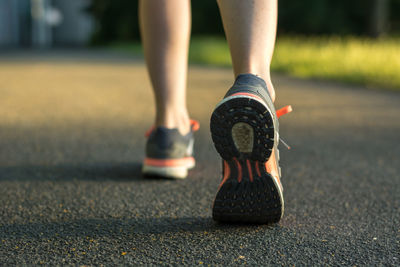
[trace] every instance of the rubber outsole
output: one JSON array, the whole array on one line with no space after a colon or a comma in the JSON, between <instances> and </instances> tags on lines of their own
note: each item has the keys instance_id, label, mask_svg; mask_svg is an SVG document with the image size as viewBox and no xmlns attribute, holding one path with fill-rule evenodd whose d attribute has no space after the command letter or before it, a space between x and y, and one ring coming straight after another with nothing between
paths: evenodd
<instances>
[{"instance_id":1,"label":"rubber outsole","mask_svg":"<svg viewBox=\"0 0 400 267\"><path fill-rule=\"evenodd\" d=\"M229 97L220 102L211 116L210 129L215 148L225 161L224 178L217 193L213 206L213 220L224 222L265 223L275 223L279 221L283 214L284 203L281 190L275 179L265 170L265 164L271 155L274 145L274 124L271 112L268 107L255 98L242 96L238 97Z\"/></svg>"},{"instance_id":2,"label":"rubber outsole","mask_svg":"<svg viewBox=\"0 0 400 267\"><path fill-rule=\"evenodd\" d=\"M247 97L235 97L220 104L214 111L211 117L210 127L213 141L216 149L223 159L228 160L234 157L238 157L243 154L249 159L266 162L270 157L274 144L274 129L273 120L270 112L265 105L254 99ZM232 127L238 123L245 123L253 128L254 133L253 140L253 148L251 153L241 153L237 148L232 137Z\"/></svg>"},{"instance_id":3,"label":"rubber outsole","mask_svg":"<svg viewBox=\"0 0 400 267\"><path fill-rule=\"evenodd\" d=\"M153 166L144 164L142 167L142 175L147 178L157 178L178 179L183 179L187 178L188 174L188 170L193 168L195 167L195 163L192 164L183 166L168 166L163 167L157 166Z\"/></svg>"}]
</instances>

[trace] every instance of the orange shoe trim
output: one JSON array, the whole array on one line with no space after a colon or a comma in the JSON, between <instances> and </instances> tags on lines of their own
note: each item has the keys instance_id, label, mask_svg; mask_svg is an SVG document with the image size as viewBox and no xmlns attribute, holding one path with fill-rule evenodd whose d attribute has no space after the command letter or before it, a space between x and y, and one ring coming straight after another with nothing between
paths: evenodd
<instances>
[{"instance_id":1,"label":"orange shoe trim","mask_svg":"<svg viewBox=\"0 0 400 267\"><path fill-rule=\"evenodd\" d=\"M255 164L256 170L258 177L261 177L261 173L259 167L259 163L257 160Z\"/></svg>"},{"instance_id":2,"label":"orange shoe trim","mask_svg":"<svg viewBox=\"0 0 400 267\"><path fill-rule=\"evenodd\" d=\"M174 167L189 166L194 164L196 162L195 161L194 157L184 157L186 158L172 159L161 159L145 158L144 160L144 164L147 165L158 167Z\"/></svg>"},{"instance_id":3,"label":"orange shoe trim","mask_svg":"<svg viewBox=\"0 0 400 267\"><path fill-rule=\"evenodd\" d=\"M268 173L276 179L281 189L282 187L281 182L279 177L279 173L274 151L273 151L271 156L265 164L265 168L267 172Z\"/></svg>"},{"instance_id":4,"label":"orange shoe trim","mask_svg":"<svg viewBox=\"0 0 400 267\"><path fill-rule=\"evenodd\" d=\"M289 105L287 106L286 106L276 111L277 116L278 118L284 115L293 111L292 107L293 106Z\"/></svg>"},{"instance_id":5,"label":"orange shoe trim","mask_svg":"<svg viewBox=\"0 0 400 267\"><path fill-rule=\"evenodd\" d=\"M199 122L196 120L190 119L190 123L191 131L193 131L194 132L199 130L200 126ZM145 137L149 137L152 132L156 129L156 126L153 126L149 128L145 133Z\"/></svg>"},{"instance_id":6,"label":"orange shoe trim","mask_svg":"<svg viewBox=\"0 0 400 267\"><path fill-rule=\"evenodd\" d=\"M196 120L190 119L190 123L191 129L193 132L198 131L200 128L200 123Z\"/></svg>"},{"instance_id":7,"label":"orange shoe trim","mask_svg":"<svg viewBox=\"0 0 400 267\"><path fill-rule=\"evenodd\" d=\"M260 97L256 95L248 93L236 93L229 96L236 96L240 95L249 96L253 97L260 101L264 103L264 100Z\"/></svg>"},{"instance_id":8,"label":"orange shoe trim","mask_svg":"<svg viewBox=\"0 0 400 267\"><path fill-rule=\"evenodd\" d=\"M284 115L293 111L291 104L276 111L276 114L278 118ZM264 103L263 99L260 97L256 95L248 93L236 93L231 95L232 96L236 96L240 95L249 96L253 97L260 101Z\"/></svg>"},{"instance_id":9,"label":"orange shoe trim","mask_svg":"<svg viewBox=\"0 0 400 267\"><path fill-rule=\"evenodd\" d=\"M247 158L246 162L248 170L248 171L250 182L253 182L253 176L250 162Z\"/></svg>"},{"instance_id":10,"label":"orange shoe trim","mask_svg":"<svg viewBox=\"0 0 400 267\"><path fill-rule=\"evenodd\" d=\"M238 178L237 178L239 183L241 182L242 178L242 167L236 157L233 157L233 159L235 162L237 166L238 172Z\"/></svg>"},{"instance_id":11,"label":"orange shoe trim","mask_svg":"<svg viewBox=\"0 0 400 267\"><path fill-rule=\"evenodd\" d=\"M230 175L230 168L228 163L226 163L228 162L224 160L224 176L222 181L219 186L220 187L229 179Z\"/></svg>"}]
</instances>

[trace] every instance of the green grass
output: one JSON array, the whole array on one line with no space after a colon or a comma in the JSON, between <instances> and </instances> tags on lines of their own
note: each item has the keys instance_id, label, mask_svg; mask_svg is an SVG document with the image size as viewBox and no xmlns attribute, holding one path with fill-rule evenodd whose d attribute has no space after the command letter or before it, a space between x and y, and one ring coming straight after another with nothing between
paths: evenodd
<instances>
[{"instance_id":1,"label":"green grass","mask_svg":"<svg viewBox=\"0 0 400 267\"><path fill-rule=\"evenodd\" d=\"M371 87L400 90L400 38L390 38L379 40L374 40L351 37L342 38L338 37L280 37L277 41L272 64L272 71L282 72L299 78L313 78L330 80L363 85ZM191 43L189 59L191 63L196 63L221 66L231 66L231 61L228 46L223 38L203 37L205 38L194 38ZM112 46L117 49L129 50L137 54L141 51L140 44L124 45L120 44Z\"/></svg>"},{"instance_id":2,"label":"green grass","mask_svg":"<svg viewBox=\"0 0 400 267\"><path fill-rule=\"evenodd\" d=\"M282 38L278 41L275 52L272 65L273 70L287 73L297 77L310 78L326 79L381 88L380 87L400 90L400 39L373 40L354 38L310 38L310 39L298 37L299 38Z\"/></svg>"}]
</instances>

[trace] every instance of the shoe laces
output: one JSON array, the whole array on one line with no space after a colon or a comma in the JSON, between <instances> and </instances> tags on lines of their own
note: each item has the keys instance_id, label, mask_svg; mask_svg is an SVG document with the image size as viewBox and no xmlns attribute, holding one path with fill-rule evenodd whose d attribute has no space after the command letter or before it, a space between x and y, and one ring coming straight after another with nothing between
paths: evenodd
<instances>
[{"instance_id":1,"label":"shoe laces","mask_svg":"<svg viewBox=\"0 0 400 267\"><path fill-rule=\"evenodd\" d=\"M290 105L288 105L276 111L276 114L278 118L289 113L293 111L292 106ZM292 148L280 137L279 140L280 144L281 143L289 150Z\"/></svg>"}]
</instances>

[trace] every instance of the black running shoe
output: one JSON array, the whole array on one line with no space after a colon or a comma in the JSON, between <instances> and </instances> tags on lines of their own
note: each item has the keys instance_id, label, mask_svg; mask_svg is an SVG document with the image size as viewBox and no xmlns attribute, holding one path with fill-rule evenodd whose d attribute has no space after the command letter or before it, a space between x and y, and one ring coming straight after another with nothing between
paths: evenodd
<instances>
[{"instance_id":1,"label":"black running shoe","mask_svg":"<svg viewBox=\"0 0 400 267\"><path fill-rule=\"evenodd\" d=\"M222 101L218 103L211 117L210 127L213 141L216 148L223 160L223 179L221 183L213 205L213 220L224 222L267 223L276 223L281 219L284 209L283 189L280 181L281 175L279 164L279 152L277 147L279 142L279 128L278 117L290 111L292 107L288 106L276 112L264 80L252 74L243 74L238 76L235 82Z\"/></svg>"},{"instance_id":2,"label":"black running shoe","mask_svg":"<svg viewBox=\"0 0 400 267\"><path fill-rule=\"evenodd\" d=\"M199 124L197 121L191 120L191 131L186 135L182 136L176 128L172 129L162 127L152 128L145 134L148 138L146 145L146 156L144 160L142 171L144 176L155 176L159 177L183 179L187 177L189 169L193 168L195 165L195 160L193 156L193 147L194 141L193 132L199 130Z\"/></svg>"}]
</instances>

